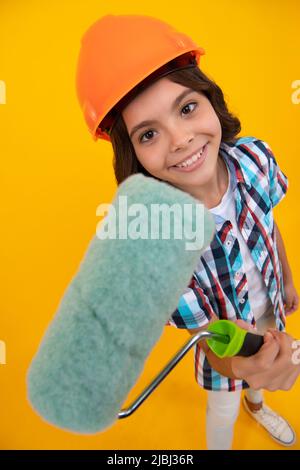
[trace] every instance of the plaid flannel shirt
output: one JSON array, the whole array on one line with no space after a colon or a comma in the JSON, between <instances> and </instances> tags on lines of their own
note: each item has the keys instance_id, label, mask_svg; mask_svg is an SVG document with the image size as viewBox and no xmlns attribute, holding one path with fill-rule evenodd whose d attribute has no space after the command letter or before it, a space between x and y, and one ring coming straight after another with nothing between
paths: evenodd
<instances>
[{"instance_id":1,"label":"plaid flannel shirt","mask_svg":"<svg viewBox=\"0 0 300 470\"><path fill-rule=\"evenodd\" d=\"M233 180L233 187L236 206L237 223L254 261L264 280L274 311L276 326L281 332L285 328L284 295L281 264L278 256L272 208L278 204L287 191L288 181L280 169L270 148L266 142L252 137L244 137L231 144L221 142L219 152L226 162ZM215 214L216 232L211 244L203 251L190 283L179 300L178 307L166 324L181 328L192 329L202 327L209 323L214 312L219 319L242 319L255 326L255 321L248 296L248 285L238 241L233 231L231 222ZM203 350L198 343L194 347L195 376L197 383L207 390L223 390L232 391L249 387L245 380L234 380L223 376L211 368Z\"/></svg>"}]
</instances>

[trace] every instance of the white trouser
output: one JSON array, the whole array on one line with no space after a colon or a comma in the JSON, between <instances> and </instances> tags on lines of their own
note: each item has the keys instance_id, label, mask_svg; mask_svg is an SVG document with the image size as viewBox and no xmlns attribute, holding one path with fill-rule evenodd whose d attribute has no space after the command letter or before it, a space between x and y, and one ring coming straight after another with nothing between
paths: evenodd
<instances>
[{"instance_id":1,"label":"white trouser","mask_svg":"<svg viewBox=\"0 0 300 470\"><path fill-rule=\"evenodd\" d=\"M206 414L206 432L207 450L227 450L231 449L233 437L234 425L239 413L241 394L242 390L229 392L227 391L207 391L208 396ZM257 323L257 332L262 334L270 327L275 327L273 310L267 311L259 320ZM250 388L244 392L251 403L260 403L263 399L263 394L261 390L256 391Z\"/></svg>"},{"instance_id":2,"label":"white trouser","mask_svg":"<svg viewBox=\"0 0 300 470\"><path fill-rule=\"evenodd\" d=\"M207 450L227 450L231 449L233 437L234 425L239 413L241 394L242 390L230 392L224 391L208 391L208 396L206 414L206 434ZM257 391L248 388L245 392L247 397L251 402L256 403L263 401L263 394L261 390Z\"/></svg>"}]
</instances>

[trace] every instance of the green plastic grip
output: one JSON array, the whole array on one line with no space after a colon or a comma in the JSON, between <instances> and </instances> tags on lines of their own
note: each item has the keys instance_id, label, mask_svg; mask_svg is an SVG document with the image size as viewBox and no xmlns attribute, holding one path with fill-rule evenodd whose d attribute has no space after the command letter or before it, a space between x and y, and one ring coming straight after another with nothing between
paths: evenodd
<instances>
[{"instance_id":1,"label":"green plastic grip","mask_svg":"<svg viewBox=\"0 0 300 470\"><path fill-rule=\"evenodd\" d=\"M208 331L220 334L229 337L229 342L226 344L214 338L209 338L206 340L209 347L219 358L230 357L238 355L248 357L258 352L264 341L261 335L250 333L248 331L241 328L235 323L227 320L219 320L209 325L207 329Z\"/></svg>"}]
</instances>

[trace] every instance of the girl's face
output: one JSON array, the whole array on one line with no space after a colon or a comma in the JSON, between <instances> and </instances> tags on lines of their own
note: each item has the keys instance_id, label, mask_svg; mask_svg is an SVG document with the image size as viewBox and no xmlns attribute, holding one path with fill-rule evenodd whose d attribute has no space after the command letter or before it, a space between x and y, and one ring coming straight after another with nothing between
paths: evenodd
<instances>
[{"instance_id":1,"label":"girl's face","mask_svg":"<svg viewBox=\"0 0 300 470\"><path fill-rule=\"evenodd\" d=\"M150 86L129 103L122 113L123 118L137 157L140 162L147 171L154 176L171 184L197 197L204 190L209 189L211 181L216 176L219 147L221 140L221 124L208 98L203 94L171 81L167 77L163 77Z\"/></svg>"}]
</instances>

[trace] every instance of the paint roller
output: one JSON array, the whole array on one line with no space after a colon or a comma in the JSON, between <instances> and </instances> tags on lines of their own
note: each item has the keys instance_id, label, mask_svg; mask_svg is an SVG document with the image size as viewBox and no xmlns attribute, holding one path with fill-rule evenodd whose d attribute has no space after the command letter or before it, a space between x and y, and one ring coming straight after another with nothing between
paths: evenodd
<instances>
[{"instance_id":1,"label":"paint roller","mask_svg":"<svg viewBox=\"0 0 300 470\"><path fill-rule=\"evenodd\" d=\"M145 361L162 334L165 324L177 307L179 299L190 280L203 250L212 240L215 228L212 216L197 199L167 183L139 174L135 174L126 179L119 187L111 206L97 233L90 243L84 257L59 304L57 312L49 326L30 365L27 376L28 399L36 412L48 422L63 429L82 434L91 434L105 430L118 419L129 415L132 411L120 410L128 394L135 384L143 370ZM217 344L223 344L222 354L226 354L233 333L222 330L207 332L213 349L218 350ZM185 348L185 352L181 351L137 401L134 408L140 405L189 349ZM201 332L190 340L190 344L206 336ZM136 217L128 223L130 217Z\"/></svg>"}]
</instances>

